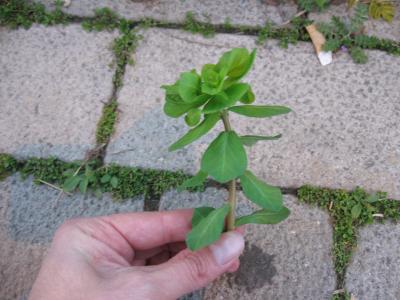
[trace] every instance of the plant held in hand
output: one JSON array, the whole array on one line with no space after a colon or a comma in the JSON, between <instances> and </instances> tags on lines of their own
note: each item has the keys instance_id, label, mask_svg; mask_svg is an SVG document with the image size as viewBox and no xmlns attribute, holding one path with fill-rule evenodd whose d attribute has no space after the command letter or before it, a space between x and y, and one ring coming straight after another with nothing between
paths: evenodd
<instances>
[{"instance_id":1,"label":"plant held in hand","mask_svg":"<svg viewBox=\"0 0 400 300\"><path fill-rule=\"evenodd\" d=\"M256 54L255 49L250 54L246 48L235 48L223 54L217 64L204 64L200 75L195 70L181 73L179 78L174 84L162 86L166 93L164 111L169 117L177 118L185 115L186 124L192 128L169 148L171 152L182 148L198 139L209 132L219 121L223 122L225 131L221 132L209 146L202 157L200 171L181 185L180 190L201 185L209 176L220 183L229 183L229 196L228 203L219 208L205 207L195 208L192 220L192 230L187 236L186 240L188 247L192 250L200 249L218 240L226 225L226 230L232 230L237 226L249 223L266 224L276 224L288 217L289 211L283 204L281 192L279 188L266 184L255 176L251 171L247 170L247 156L244 146L251 146L260 141L280 139L280 135L272 136L265 136L249 135L239 136L234 130L230 123L229 116L230 112L249 117L258 118L264 118L289 113L290 109L283 106L259 105L251 105L256 100L250 85L241 81L251 68ZM239 179L245 196L251 201L262 208L250 215L235 218L236 200L236 179ZM243 103L237 106L237 102Z\"/></svg>"}]
</instances>

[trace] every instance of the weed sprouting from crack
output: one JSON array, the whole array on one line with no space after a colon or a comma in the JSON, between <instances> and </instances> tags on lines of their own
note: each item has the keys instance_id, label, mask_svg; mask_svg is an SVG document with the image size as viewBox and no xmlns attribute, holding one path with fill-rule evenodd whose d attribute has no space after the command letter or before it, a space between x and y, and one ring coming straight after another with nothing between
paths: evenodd
<instances>
[{"instance_id":1,"label":"weed sprouting from crack","mask_svg":"<svg viewBox=\"0 0 400 300\"><path fill-rule=\"evenodd\" d=\"M333 254L335 269L337 276L337 290L343 290L346 270L352 256L353 252L357 245L357 232L360 227L370 224L377 220L381 222L385 220L400 220L400 202L388 199L387 200L386 193L380 192L370 195L360 188L358 188L351 192L343 190L336 190L307 186L303 186L298 191L298 195L299 201L323 208L329 212L333 222ZM332 300L345 300L349 299L349 294L345 292L333 296Z\"/></svg>"}]
</instances>

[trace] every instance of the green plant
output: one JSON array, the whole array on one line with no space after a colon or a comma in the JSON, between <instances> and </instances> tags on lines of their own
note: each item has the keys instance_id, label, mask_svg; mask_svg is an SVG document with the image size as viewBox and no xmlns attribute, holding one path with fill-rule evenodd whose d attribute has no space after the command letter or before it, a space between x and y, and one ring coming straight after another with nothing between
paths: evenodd
<instances>
[{"instance_id":1,"label":"green plant","mask_svg":"<svg viewBox=\"0 0 400 300\"><path fill-rule=\"evenodd\" d=\"M43 4L35 3L30 3L29 1L19 0L4 0L0 2L0 25L4 25L13 28L22 27L26 29L30 28L33 23L37 23L45 25L66 24L70 19L70 17L62 12L61 8L62 6L62 1L59 0L55 1L55 10L51 12L48 12Z\"/></svg>"},{"instance_id":2,"label":"green plant","mask_svg":"<svg viewBox=\"0 0 400 300\"><path fill-rule=\"evenodd\" d=\"M275 224L285 219L289 214L289 210L283 206L282 195L280 189L263 182L247 169L247 156L244 146L250 146L260 141L277 139L281 136L268 137L252 135L239 136L232 127L229 118L230 112L249 117L262 118L289 113L290 109L284 106L254 105L255 96L249 84L240 82L252 67L256 53L255 49L250 53L245 48L236 48L223 54L217 64L205 64L199 75L196 70L181 73L179 78L174 84L162 86L166 94L166 100L163 111L170 117L177 118L185 115L185 121L191 129L177 141L169 147L170 151L178 150L193 142L209 132L221 120L226 131L221 132L208 147L201 160L201 168L197 175L189 179L182 184L180 189L194 187L203 183L209 176L221 183L228 183L229 189L229 195L228 204L216 209L209 207L196 208L192 221L192 231L186 236L189 249L196 250L206 246L217 240L224 229L225 217L227 221L227 230L232 230L237 226L249 223L266 224ZM235 218L236 200L236 182L239 178L245 196L262 208L250 215ZM239 101L245 105L235 105Z\"/></svg>"},{"instance_id":3,"label":"green plant","mask_svg":"<svg viewBox=\"0 0 400 300\"><path fill-rule=\"evenodd\" d=\"M98 123L96 133L96 141L98 144L102 144L107 143L107 142L113 133L114 129L114 125L117 117L117 110L118 106L117 102L114 98L112 101L104 106L102 116Z\"/></svg>"},{"instance_id":4,"label":"green plant","mask_svg":"<svg viewBox=\"0 0 400 300\"><path fill-rule=\"evenodd\" d=\"M0 153L0 180L4 179L5 178L10 174L16 171L18 167L18 163L16 159L15 159L10 155L2 153Z\"/></svg>"},{"instance_id":5,"label":"green plant","mask_svg":"<svg viewBox=\"0 0 400 300\"><path fill-rule=\"evenodd\" d=\"M90 31L100 31L107 30L111 31L120 27L120 19L121 19L118 14L109 8L105 7L103 8L99 8L95 9L95 15L93 18L86 20L82 22L82 26L85 30Z\"/></svg>"},{"instance_id":6,"label":"green plant","mask_svg":"<svg viewBox=\"0 0 400 300\"><path fill-rule=\"evenodd\" d=\"M297 1L299 8L307 12L316 11L321 11L328 7L330 3L330 0L299 0Z\"/></svg>"},{"instance_id":7,"label":"green plant","mask_svg":"<svg viewBox=\"0 0 400 300\"><path fill-rule=\"evenodd\" d=\"M392 21L395 15L395 6L394 1L388 0L348 0L349 9L350 8L359 3L363 3L368 5L368 14L374 19L379 19L381 18L388 22Z\"/></svg>"},{"instance_id":8,"label":"green plant","mask_svg":"<svg viewBox=\"0 0 400 300\"><path fill-rule=\"evenodd\" d=\"M210 24L198 21L195 17L193 13L194 12L188 12L187 11L185 20L183 25L183 29L192 33L199 33L203 35L205 37L211 37L215 35L215 31L214 27Z\"/></svg>"},{"instance_id":9,"label":"green plant","mask_svg":"<svg viewBox=\"0 0 400 300\"><path fill-rule=\"evenodd\" d=\"M116 59L116 71L113 77L114 88L119 88L122 86L123 78L124 73L126 64L133 64L134 62L131 55L138 45L138 41L143 37L137 34L135 29L123 28L123 34L119 37L115 39L113 47Z\"/></svg>"},{"instance_id":10,"label":"green plant","mask_svg":"<svg viewBox=\"0 0 400 300\"><path fill-rule=\"evenodd\" d=\"M373 222L378 215L382 221L386 219L395 220L400 220L400 202L387 199L385 193L368 194L363 190L357 187L353 192L349 192L342 190L333 190L308 186L303 186L298 191L299 201L318 206L327 210L332 218L334 231L333 232L333 253L335 268L337 276L337 289L340 290L344 288L345 273L353 252L357 244L357 231L360 227ZM346 293L335 295L335 299L347 299Z\"/></svg>"},{"instance_id":11,"label":"green plant","mask_svg":"<svg viewBox=\"0 0 400 300\"><path fill-rule=\"evenodd\" d=\"M332 19L330 23L324 23L318 24L318 29L323 33L326 38L326 41L323 47L324 51L337 51L343 46L349 49L351 56L356 63L366 63L368 58L360 46L356 44L356 37L362 33L363 25L367 19L368 10L366 5L359 3L355 8L354 16L347 23L345 20L335 16Z\"/></svg>"}]
</instances>

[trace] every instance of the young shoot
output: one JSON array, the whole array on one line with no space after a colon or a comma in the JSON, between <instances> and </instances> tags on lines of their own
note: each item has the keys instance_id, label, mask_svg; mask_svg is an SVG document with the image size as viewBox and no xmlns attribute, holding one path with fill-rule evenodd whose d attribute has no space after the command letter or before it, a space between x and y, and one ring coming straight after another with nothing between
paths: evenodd
<instances>
[{"instance_id":1,"label":"young shoot","mask_svg":"<svg viewBox=\"0 0 400 300\"><path fill-rule=\"evenodd\" d=\"M226 204L219 208L207 207L195 208L192 220L192 231L187 235L186 242L190 250L197 250L207 246L218 240L224 230L233 230L235 227L250 223L263 224L276 224L287 218L290 212L283 204L281 190L264 182L258 178L247 168L248 162L245 146L249 147L260 141L276 140L282 135L268 136L247 135L241 136L236 133L234 127L229 118L229 112L252 118L267 118L288 113L290 109L284 106L268 105L251 105L255 100L255 96L250 85L241 81L251 68L256 54L255 49L250 53L246 48L236 48L224 53L216 64L205 64L202 68L200 74L195 70L181 73L178 80L174 84L161 86L165 91L166 97L164 111L169 117L176 118L184 116L186 124L191 128L187 133L169 147L170 152L183 148L211 131L220 120L225 128L209 145L202 157L200 169L195 176L187 180L180 186L181 190L201 185L209 177L220 183L227 183L229 187L229 196ZM261 209L249 215L236 218L235 214L236 206L236 181L239 180L244 194L249 200L258 205Z\"/></svg>"}]
</instances>

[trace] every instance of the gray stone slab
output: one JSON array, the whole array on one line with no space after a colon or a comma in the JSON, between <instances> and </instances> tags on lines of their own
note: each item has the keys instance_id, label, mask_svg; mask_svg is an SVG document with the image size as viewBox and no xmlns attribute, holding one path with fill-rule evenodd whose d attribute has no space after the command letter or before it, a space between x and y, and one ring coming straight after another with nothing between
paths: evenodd
<instances>
[{"instance_id":1,"label":"gray stone slab","mask_svg":"<svg viewBox=\"0 0 400 300\"><path fill-rule=\"evenodd\" d=\"M0 185L0 198L6 198L8 203L8 207L6 216L9 235L16 241L27 241L33 243L50 242L55 231L65 220L75 217L84 217L106 215L115 213L126 212L143 211L144 201L144 196L133 199L128 199L122 202L114 202L109 194L104 194L100 199L91 194L85 195L78 193L71 196L63 195L60 197L58 191L43 185L37 185L33 183L31 178L24 181L19 178L19 174L8 178L2 186L7 185L8 187L5 191Z\"/></svg>"},{"instance_id":2,"label":"gray stone slab","mask_svg":"<svg viewBox=\"0 0 400 300\"><path fill-rule=\"evenodd\" d=\"M30 29L9 30L5 28L0 28L0 152L11 153L19 157L35 156L39 157L55 156L67 160L83 159L87 150L95 147L95 130L102 111L103 104L111 95L113 70L110 66L113 60L113 54L110 47L117 33L86 33L79 24L65 27L59 26L48 27L34 26Z\"/></svg>"},{"instance_id":3,"label":"gray stone slab","mask_svg":"<svg viewBox=\"0 0 400 300\"><path fill-rule=\"evenodd\" d=\"M353 257L352 261L347 271L345 284L348 291L358 300L376 300L380 299L391 300L395 300L400 299L400 254L399 250L400 232L400 224L384 223L386 224L376 224L360 229L358 236L358 245Z\"/></svg>"},{"instance_id":4,"label":"gray stone slab","mask_svg":"<svg viewBox=\"0 0 400 300\"><path fill-rule=\"evenodd\" d=\"M299 204L295 197L286 195L284 199L285 203L291 210L291 214L288 219L277 225L248 225L246 235L246 249L241 258L241 266L236 274L224 276L205 289L203 298L212 300L223 299L330 299L335 288L335 273L331 255L332 239L332 231L328 214L318 209ZM163 196L160 203L160 209L172 209L210 205L216 207L221 206L227 197L226 191L220 191L210 187L203 193L179 193L172 191ZM239 192L238 200L238 215L250 213L254 208Z\"/></svg>"},{"instance_id":5,"label":"gray stone slab","mask_svg":"<svg viewBox=\"0 0 400 300\"><path fill-rule=\"evenodd\" d=\"M206 0L149 0L140 1L123 0L119 1L105 0L72 0L70 5L62 10L68 13L81 16L93 16L96 8L108 7L117 12L122 16L130 19L137 20L148 17L171 22L180 22L184 21L186 13L190 11L194 12L198 19L216 24L223 24L228 18L232 24L247 25L264 25L267 20L277 23L281 23L296 13L297 7L293 4L284 4L279 6L267 5L263 1L255 0L222 0L218 1ZM50 0L40 0L39 2L43 3L50 9L54 9L54 1Z\"/></svg>"},{"instance_id":6,"label":"gray stone slab","mask_svg":"<svg viewBox=\"0 0 400 300\"><path fill-rule=\"evenodd\" d=\"M338 53L332 65L321 67L310 43L301 43L286 50L278 47L276 41L269 41L265 46L259 47L254 69L249 74L247 81L252 84L257 100L255 104L268 104L287 105L295 111L285 116L262 120L245 118L232 114L232 125L242 134L283 134L283 138L277 141L259 143L248 150L250 169L271 184L283 186L298 186L308 183L336 188L352 189L360 185L370 190L387 190L391 197L400 198L400 136L397 125L400 120L400 58L378 51L368 51L369 61L366 65L355 65L347 53ZM199 69L204 63L215 62L222 52L234 47L255 48L254 37L220 34L211 40L174 30L150 29L136 51L136 65L127 67L124 86L119 97L120 118L113 138L107 150L106 161L126 165L165 169L181 169L193 173L197 171L202 153L221 128L221 124L211 133L182 150L171 153L166 148L188 130L183 121L166 117L162 111L164 95L161 85L174 82L180 72L194 68Z\"/></svg>"},{"instance_id":7,"label":"gray stone slab","mask_svg":"<svg viewBox=\"0 0 400 300\"><path fill-rule=\"evenodd\" d=\"M391 23L389 23L383 20L375 20L371 18L365 22L365 33L369 35L374 35L381 38L393 39L400 42L400 1L396 5L396 13L394 18ZM332 16L338 16L343 17L348 19L352 14L353 11L349 11L347 4L342 4L335 6L330 6L326 11L322 12L314 12L309 14L309 18L318 22L329 22Z\"/></svg>"}]
</instances>

